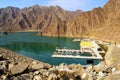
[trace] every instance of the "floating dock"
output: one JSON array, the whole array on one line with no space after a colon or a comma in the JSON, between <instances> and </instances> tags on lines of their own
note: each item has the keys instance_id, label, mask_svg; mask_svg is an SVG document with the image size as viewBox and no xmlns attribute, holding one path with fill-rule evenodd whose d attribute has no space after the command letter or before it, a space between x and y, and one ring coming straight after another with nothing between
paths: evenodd
<instances>
[{"instance_id":1,"label":"floating dock","mask_svg":"<svg viewBox=\"0 0 120 80\"><path fill-rule=\"evenodd\" d=\"M53 55L52 56L52 57L57 58L70 58L85 59L92 59L92 60L96 59L100 60L103 59L101 55L99 53L101 52L97 50L99 49L97 48L101 48L94 42L96 41L88 39L83 40L79 39L74 40L77 41L81 41L80 45L80 49L79 50L69 49L56 49L56 53L55 51Z\"/></svg>"},{"instance_id":2,"label":"floating dock","mask_svg":"<svg viewBox=\"0 0 120 80\"><path fill-rule=\"evenodd\" d=\"M57 58L76 58L81 59L79 58L84 59L103 59L99 53L94 53L94 51L90 50L83 50L85 51L80 50L68 49L57 49L56 51L58 52L54 52L54 55L53 53L52 57Z\"/></svg>"},{"instance_id":3,"label":"floating dock","mask_svg":"<svg viewBox=\"0 0 120 80\"><path fill-rule=\"evenodd\" d=\"M78 42L82 40L83 39L77 38L79 39L75 39L72 41L78 41Z\"/></svg>"},{"instance_id":4,"label":"floating dock","mask_svg":"<svg viewBox=\"0 0 120 80\"><path fill-rule=\"evenodd\" d=\"M99 59L99 60L103 59L101 56L97 57L92 56L92 57L87 56L83 56L77 55L76 56L70 55L61 55L53 54L52 57L57 58L68 58L81 59Z\"/></svg>"}]
</instances>

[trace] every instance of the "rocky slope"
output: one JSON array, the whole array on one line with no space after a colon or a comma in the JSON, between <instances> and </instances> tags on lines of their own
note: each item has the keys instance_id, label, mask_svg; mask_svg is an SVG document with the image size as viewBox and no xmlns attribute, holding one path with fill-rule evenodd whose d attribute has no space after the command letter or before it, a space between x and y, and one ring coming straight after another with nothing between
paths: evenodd
<instances>
[{"instance_id":1,"label":"rocky slope","mask_svg":"<svg viewBox=\"0 0 120 80\"><path fill-rule=\"evenodd\" d=\"M20 9L12 7L9 7L0 9L0 30L3 31L22 31L27 30L25 31L32 30L37 30L41 32L45 35L49 35L54 36L54 35L59 36L65 36L76 37L80 37L82 36L87 37L89 36L95 38L110 40L112 40L116 42L120 42L120 34L119 36L120 30L119 28L120 24L120 9L119 11L120 5L120 0L111 0L102 8L96 8L90 11L84 12L78 10L78 11L73 12L67 11L58 6L53 6L49 7L41 6L36 5L32 7Z\"/></svg>"},{"instance_id":2,"label":"rocky slope","mask_svg":"<svg viewBox=\"0 0 120 80\"><path fill-rule=\"evenodd\" d=\"M30 7L28 8L24 8L20 10L20 9L13 7L9 7L0 9L0 18L1 22L0 26L0 30L14 31L29 30L40 30L45 33L53 34L55 34L55 33L57 29L55 28L59 27L61 30L59 30L59 34L63 34L64 33L66 29L64 30L62 30L64 28L67 21L73 19L78 16L81 11L71 12L65 10L58 6L52 6L48 7L35 5L35 6ZM58 35L57 33L56 35ZM53 33L52 32L53 30ZM52 33L49 33L50 32Z\"/></svg>"},{"instance_id":3,"label":"rocky slope","mask_svg":"<svg viewBox=\"0 0 120 80\"><path fill-rule=\"evenodd\" d=\"M49 65L51 64L41 62L24 56L20 55L8 50L1 48L0 49L0 80L119 80L120 78L120 48L119 48L116 46L111 46L112 48L113 49L109 48L109 49L106 56L105 57L105 61L103 61L97 65L93 66L94 65L90 65L84 66L80 64L73 64L75 63L68 65L64 63L60 63L62 64L56 66L54 65ZM114 50L116 52L113 56ZM117 56L119 57L116 57Z\"/></svg>"},{"instance_id":4,"label":"rocky slope","mask_svg":"<svg viewBox=\"0 0 120 80\"><path fill-rule=\"evenodd\" d=\"M20 9L19 8L11 7L6 7L8 8L4 8L0 9L0 30L4 30L2 31L6 30L10 30L8 31L12 30L12 24L15 19L18 15L20 11Z\"/></svg>"},{"instance_id":5,"label":"rocky slope","mask_svg":"<svg viewBox=\"0 0 120 80\"><path fill-rule=\"evenodd\" d=\"M117 42L120 42L120 34L119 36L120 32L120 28L119 30L120 22L120 9L119 11L120 5L120 0L110 0L104 7L103 9L105 10L107 17L106 21L105 22L102 26L104 27L100 29L99 28L98 32L95 33L98 35L97 37L109 40L113 40Z\"/></svg>"}]
</instances>

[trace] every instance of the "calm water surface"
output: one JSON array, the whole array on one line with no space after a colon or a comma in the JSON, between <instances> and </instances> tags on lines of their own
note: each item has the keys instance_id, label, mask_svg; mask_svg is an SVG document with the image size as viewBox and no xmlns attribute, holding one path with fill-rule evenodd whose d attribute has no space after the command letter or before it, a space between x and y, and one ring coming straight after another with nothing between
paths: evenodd
<instances>
[{"instance_id":1,"label":"calm water surface","mask_svg":"<svg viewBox=\"0 0 120 80\"><path fill-rule=\"evenodd\" d=\"M0 46L18 53L32 58L40 61L46 62L52 64L57 65L64 62L65 63L69 64L74 63L79 63L85 65L86 65L86 60L84 59L73 59L57 58L53 58L51 57L53 52L55 51L56 47L62 48L64 47L72 49L79 49L79 42L73 42L73 38L55 37L38 36L35 36L38 34L35 32L17 32L15 33L10 33L7 35L0 35ZM95 60L95 64L99 63L99 60Z\"/></svg>"}]
</instances>

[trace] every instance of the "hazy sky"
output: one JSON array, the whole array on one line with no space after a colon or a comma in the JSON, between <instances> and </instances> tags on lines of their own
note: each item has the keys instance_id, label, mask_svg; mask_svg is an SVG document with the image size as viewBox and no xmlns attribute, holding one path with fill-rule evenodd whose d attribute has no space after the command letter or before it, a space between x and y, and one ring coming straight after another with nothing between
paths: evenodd
<instances>
[{"instance_id":1,"label":"hazy sky","mask_svg":"<svg viewBox=\"0 0 120 80\"><path fill-rule=\"evenodd\" d=\"M4 8L8 6L12 6L22 8L32 6L37 4L41 6L52 6L50 5L54 6L52 5L56 6L56 5L60 6L65 9L68 10L72 11L79 10L87 11L97 7L102 7L110 0L0 0L0 8Z\"/></svg>"}]
</instances>

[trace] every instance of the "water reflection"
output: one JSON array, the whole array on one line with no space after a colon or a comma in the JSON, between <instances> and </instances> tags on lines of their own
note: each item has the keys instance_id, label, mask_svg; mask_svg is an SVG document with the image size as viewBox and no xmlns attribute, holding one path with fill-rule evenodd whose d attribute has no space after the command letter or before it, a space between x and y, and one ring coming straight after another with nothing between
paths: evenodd
<instances>
[{"instance_id":1,"label":"water reflection","mask_svg":"<svg viewBox=\"0 0 120 80\"><path fill-rule=\"evenodd\" d=\"M54 51L55 51L56 47L62 48L64 47L74 49L79 49L79 42L72 42L73 39L72 38L68 38L60 37L59 38L55 37L36 36L37 33L35 32L21 32L23 33L17 32L19 33L11 33L8 35L4 35L0 36L0 46L16 52L20 54L22 54L29 57L42 61L47 62L51 64L57 65L63 62L70 64L73 63L80 63L85 65L86 63L87 62L83 59L70 59L56 58L52 58L51 56ZM100 61L96 60L95 64L96 64Z\"/></svg>"}]
</instances>

